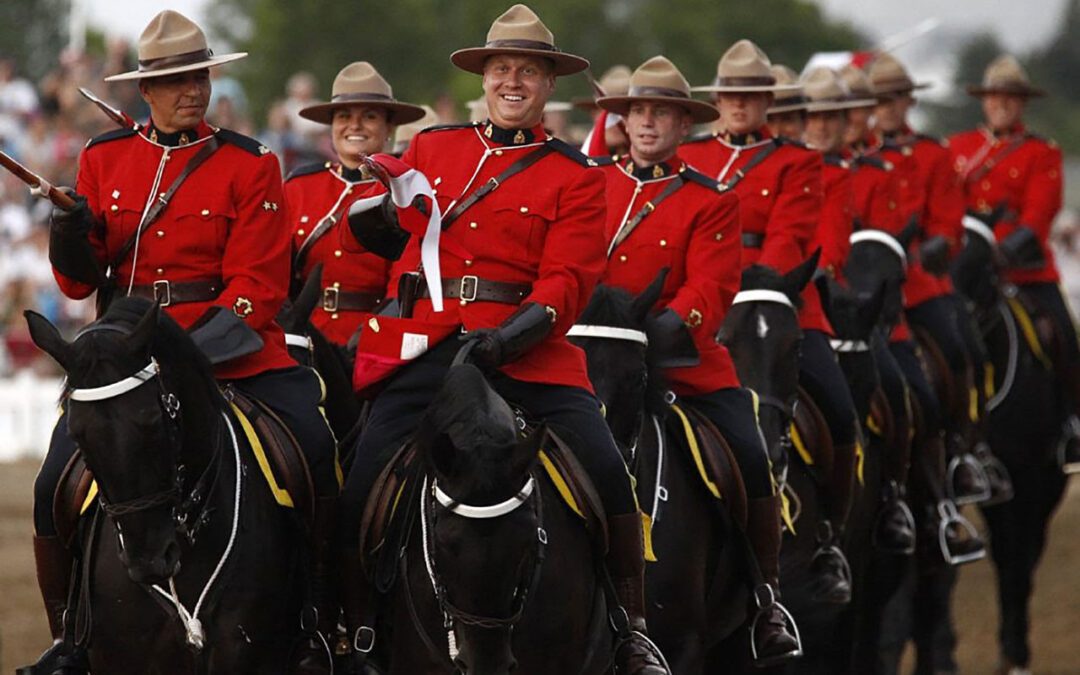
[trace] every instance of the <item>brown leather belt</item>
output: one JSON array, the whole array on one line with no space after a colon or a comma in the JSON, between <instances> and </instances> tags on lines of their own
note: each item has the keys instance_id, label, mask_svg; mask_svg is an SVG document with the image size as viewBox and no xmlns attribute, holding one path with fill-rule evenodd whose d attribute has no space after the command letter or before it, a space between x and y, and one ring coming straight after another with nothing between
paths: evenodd
<instances>
[{"instance_id":1,"label":"brown leather belt","mask_svg":"<svg viewBox=\"0 0 1080 675\"><path fill-rule=\"evenodd\" d=\"M383 294L374 292L355 292L343 291L335 287L327 287L323 289L321 308L327 312L350 311L357 311L368 312L375 308L383 298Z\"/></svg>"},{"instance_id":2,"label":"brown leather belt","mask_svg":"<svg viewBox=\"0 0 1080 675\"><path fill-rule=\"evenodd\" d=\"M762 249L765 241L765 234L761 233L756 233L744 232L741 236L742 246L745 248Z\"/></svg>"},{"instance_id":3,"label":"brown leather belt","mask_svg":"<svg viewBox=\"0 0 1080 675\"><path fill-rule=\"evenodd\" d=\"M151 284L136 285L131 288L130 295L156 301L161 306L165 307L176 304L211 301L216 299L221 293L224 287L224 282L220 279L173 282L164 280L157 280Z\"/></svg>"},{"instance_id":4,"label":"brown leather belt","mask_svg":"<svg viewBox=\"0 0 1080 675\"><path fill-rule=\"evenodd\" d=\"M442 278L443 297L449 299L459 299L464 303L476 301L518 305L532 292L532 285L488 280L470 275L459 278ZM421 285L417 293L417 297L424 298L430 298L430 293L425 283Z\"/></svg>"}]
</instances>

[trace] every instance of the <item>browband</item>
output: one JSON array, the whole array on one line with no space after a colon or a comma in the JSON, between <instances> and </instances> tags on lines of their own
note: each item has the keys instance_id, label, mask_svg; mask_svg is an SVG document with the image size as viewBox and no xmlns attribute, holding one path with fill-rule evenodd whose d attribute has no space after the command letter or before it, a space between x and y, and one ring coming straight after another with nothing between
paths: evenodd
<instances>
[{"instance_id":1,"label":"browband","mask_svg":"<svg viewBox=\"0 0 1080 675\"><path fill-rule=\"evenodd\" d=\"M752 290L744 290L738 292L732 302L733 305L736 304L752 302L772 302L782 304L794 309L794 305L788 295L780 291L761 289L756 289Z\"/></svg>"},{"instance_id":2,"label":"browband","mask_svg":"<svg viewBox=\"0 0 1080 675\"><path fill-rule=\"evenodd\" d=\"M531 475L519 493L500 503L488 506L472 506L460 503L449 496L434 482L432 487L435 498L443 507L460 516L472 519L490 519L500 517L514 511L530 497L535 487L535 480Z\"/></svg>"},{"instance_id":3,"label":"browband","mask_svg":"<svg viewBox=\"0 0 1080 675\"><path fill-rule=\"evenodd\" d=\"M605 338L635 342L647 346L648 340L646 333L640 330L599 325L576 324L572 326L566 333L566 337L584 337Z\"/></svg>"},{"instance_id":4,"label":"browband","mask_svg":"<svg viewBox=\"0 0 1080 675\"><path fill-rule=\"evenodd\" d=\"M982 238L992 247L996 247L997 243L994 233L984 222L970 215L965 215L962 220L962 224L967 231L975 233Z\"/></svg>"},{"instance_id":5,"label":"browband","mask_svg":"<svg viewBox=\"0 0 1080 675\"><path fill-rule=\"evenodd\" d=\"M907 262L907 256L903 247L897 239L892 235L886 232L879 230L868 229L855 232L849 237L849 243L853 245L860 242L867 241L871 241L883 244L887 246L900 257L903 264L906 268Z\"/></svg>"},{"instance_id":6,"label":"browband","mask_svg":"<svg viewBox=\"0 0 1080 675\"><path fill-rule=\"evenodd\" d=\"M70 400L89 402L105 400L119 396L135 389L159 374L160 368L156 359L151 358L150 363L145 367L133 375L117 382L99 387L89 388L72 389L67 395Z\"/></svg>"}]
</instances>

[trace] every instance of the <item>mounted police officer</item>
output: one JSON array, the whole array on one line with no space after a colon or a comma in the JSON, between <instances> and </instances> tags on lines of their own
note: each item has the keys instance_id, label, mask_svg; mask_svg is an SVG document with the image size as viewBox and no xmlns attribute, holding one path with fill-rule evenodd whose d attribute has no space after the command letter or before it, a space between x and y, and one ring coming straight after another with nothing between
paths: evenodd
<instances>
[{"instance_id":1,"label":"mounted police officer","mask_svg":"<svg viewBox=\"0 0 1080 675\"><path fill-rule=\"evenodd\" d=\"M712 93L725 131L689 140L679 152L693 166L739 194L742 225L743 268L759 263L784 274L809 257L822 214L822 156L808 150L798 142L775 137L765 122L775 95L800 90L799 84L778 85L767 55L750 40L740 40L721 57L715 83L694 90ZM807 285L798 318L804 334L800 352L800 384L806 388L825 415L834 444L834 470L822 490L826 504L825 517L819 524L819 547L814 557L815 596L833 602L848 603L851 591L850 568L837 543L850 506L853 482L856 424L854 406L848 388L827 337L832 331L824 314L815 284Z\"/></svg>"},{"instance_id":2,"label":"mounted police officer","mask_svg":"<svg viewBox=\"0 0 1080 675\"><path fill-rule=\"evenodd\" d=\"M308 106L298 112L302 117L330 127L331 139L338 161L312 164L296 169L285 182L289 224L292 231L294 288L301 286L316 265L322 264L322 302L312 316L312 323L333 343L345 345L371 311L382 300L388 281L391 262L359 246L348 231L346 215L349 207L358 199L384 194L387 189L362 166L361 157L389 150L396 126L414 122L424 117L424 108L395 100L391 87L369 62L355 62L343 68L334 79L331 101Z\"/></svg>"},{"instance_id":3,"label":"mounted police officer","mask_svg":"<svg viewBox=\"0 0 1080 675\"><path fill-rule=\"evenodd\" d=\"M1056 363L1060 380L1071 399L1073 413L1066 428L1066 440L1063 445L1063 464L1068 472L1080 471L1080 355L1073 319L1059 288L1060 278L1048 240L1054 219L1061 207L1063 190L1062 155L1056 144L1027 130L1022 121L1027 102L1046 93L1033 86L1021 64L1012 55L1002 55L988 65L981 84L968 86L968 93L980 99L986 124L950 138L949 147L962 180L967 209L974 217L993 225L995 234L1009 266L1007 280L1018 286L1051 316L1060 332L1064 354Z\"/></svg>"},{"instance_id":4,"label":"mounted police officer","mask_svg":"<svg viewBox=\"0 0 1080 675\"><path fill-rule=\"evenodd\" d=\"M216 365L215 374L223 382L267 404L293 432L306 455L317 494L313 547L312 586L315 603L329 621L335 621L327 562L338 484L335 474L334 439L320 411L321 387L315 372L297 365L287 354L283 333L273 320L286 295L289 275L289 243L279 165L268 149L251 138L209 125L203 118L210 96L209 68L242 58L247 54L212 55L201 28L181 14L166 10L154 17L139 39L139 70L111 77L107 80L136 80L152 114L145 127L114 130L90 141L80 156L73 211L54 210L50 228L50 257L60 289L74 299L120 293L154 299L183 327ZM54 638L61 638L72 554L57 536L51 505L61 472L76 450L62 415L35 486L35 551L39 580ZM34 673L86 673L86 655L58 641L41 659ZM327 672L329 655L324 642L313 635L299 654L300 672ZM221 346L239 332L251 346L240 354L223 353Z\"/></svg>"},{"instance_id":5,"label":"mounted police officer","mask_svg":"<svg viewBox=\"0 0 1080 675\"><path fill-rule=\"evenodd\" d=\"M372 250L397 259L389 288L397 303L399 317L374 317L362 328L358 348L358 380L364 380L367 349L386 340L396 324L408 326L374 364L401 357L404 367L383 380L355 452L356 459L344 488L348 625L351 635L360 638L363 618L372 600L357 552L358 521L374 479L393 452L412 434L462 342L446 335L465 328L473 362L488 371L495 390L571 438L609 513L610 547L606 563L621 604L629 616L633 633L624 633L615 654L616 672L656 674L667 672L645 635L642 523L625 465L606 425L588 379L583 352L566 341L565 334L587 303L604 267L604 174L576 150L545 133L541 116L558 77L585 70L587 60L557 50L551 32L529 8L516 4L493 23L485 47L458 50L450 59L462 70L482 75L489 120L465 125L432 128L417 134L401 162L381 155L373 159L385 170L392 185L416 184L418 171L428 178L436 204L420 201L430 219L437 205L442 219L429 224L422 236L410 233L409 221L417 211L411 198L395 211L386 200L355 204L349 217L351 228ZM432 229L440 235L436 258L430 258ZM424 327L446 327L441 335L419 332Z\"/></svg>"},{"instance_id":6,"label":"mounted police officer","mask_svg":"<svg viewBox=\"0 0 1080 675\"><path fill-rule=\"evenodd\" d=\"M779 597L780 503L770 478L767 454L757 422L753 394L741 387L729 351L714 339L740 284L739 200L736 195L686 164L676 151L694 123L714 122L720 115L711 104L691 99L689 85L671 61L658 55L642 64L631 76L628 94L598 98L598 106L623 118L630 143L629 157L618 156L603 162L606 174L608 263L602 282L640 294L663 267L669 269L650 333L651 341L674 345L693 343L700 359L696 364L665 368L664 374L673 391L684 403L700 411L721 431L737 458L749 499L747 534L760 568L760 578L771 588L755 596L773 598ZM756 621L754 652L761 663L774 663L798 656L801 647L777 601L758 610L764 615Z\"/></svg>"}]
</instances>

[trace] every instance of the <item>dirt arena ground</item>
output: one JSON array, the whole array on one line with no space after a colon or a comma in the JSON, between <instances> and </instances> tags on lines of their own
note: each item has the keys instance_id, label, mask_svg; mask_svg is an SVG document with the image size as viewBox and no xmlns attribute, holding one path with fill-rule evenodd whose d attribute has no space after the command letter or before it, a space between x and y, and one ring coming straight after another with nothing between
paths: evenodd
<instances>
[{"instance_id":1,"label":"dirt arena ground","mask_svg":"<svg viewBox=\"0 0 1080 675\"><path fill-rule=\"evenodd\" d=\"M0 464L0 673L11 673L15 667L32 661L48 643L47 630L34 577L31 544L31 488L37 465L32 463ZM1034 672L1039 675L1072 675L1080 673L1080 572L1080 482L1074 480L1061 509L1053 522L1049 546L1038 574L1036 594L1033 602L1034 632L1033 638ZM993 673L997 663L995 639L997 620L991 566L983 561L963 568L957 593L955 611L959 636L958 660L964 673L978 675Z\"/></svg>"}]
</instances>

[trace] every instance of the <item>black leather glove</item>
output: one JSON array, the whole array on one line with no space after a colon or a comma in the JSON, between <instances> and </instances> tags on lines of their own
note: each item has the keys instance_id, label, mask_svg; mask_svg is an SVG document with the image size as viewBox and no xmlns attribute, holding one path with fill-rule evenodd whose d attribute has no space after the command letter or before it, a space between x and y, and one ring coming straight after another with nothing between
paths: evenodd
<instances>
[{"instance_id":1,"label":"black leather glove","mask_svg":"<svg viewBox=\"0 0 1080 675\"><path fill-rule=\"evenodd\" d=\"M1020 226L999 242L999 249L1007 265L1012 268L1023 269L1041 269L1045 263L1042 247L1035 232L1026 226Z\"/></svg>"},{"instance_id":2,"label":"black leather glove","mask_svg":"<svg viewBox=\"0 0 1080 675\"><path fill-rule=\"evenodd\" d=\"M378 205L363 211L349 212L348 217L349 228L356 240L368 250L388 260L399 260L411 235L399 226L396 208L388 193Z\"/></svg>"},{"instance_id":3,"label":"black leather glove","mask_svg":"<svg viewBox=\"0 0 1080 675\"><path fill-rule=\"evenodd\" d=\"M657 366L666 368L689 367L700 364L700 356L689 330L682 318L672 308L666 308L659 313L648 317L646 324L646 332L649 342L648 349Z\"/></svg>"},{"instance_id":4,"label":"black leather glove","mask_svg":"<svg viewBox=\"0 0 1080 675\"><path fill-rule=\"evenodd\" d=\"M242 319L229 309L219 306L212 306L188 329L189 335L198 348L206 355L212 364L218 364L260 351L264 344L263 338Z\"/></svg>"},{"instance_id":5,"label":"black leather glove","mask_svg":"<svg viewBox=\"0 0 1080 675\"><path fill-rule=\"evenodd\" d=\"M523 305L496 328L487 328L474 330L462 336L461 340L474 343L470 356L472 362L483 369L492 370L517 359L541 342L551 332L554 322L553 314L537 302Z\"/></svg>"},{"instance_id":6,"label":"black leather glove","mask_svg":"<svg viewBox=\"0 0 1080 675\"><path fill-rule=\"evenodd\" d=\"M937 235L923 242L920 247L919 256L922 267L927 271L936 276L941 277L947 274L949 270L949 242L944 236Z\"/></svg>"},{"instance_id":7,"label":"black leather glove","mask_svg":"<svg viewBox=\"0 0 1080 675\"><path fill-rule=\"evenodd\" d=\"M68 211L54 205L50 217L49 259L54 268L65 276L77 281L98 287L105 281L104 272L89 242L88 236L96 221L89 209L86 197L76 193L70 188L59 188L75 200L75 207Z\"/></svg>"}]
</instances>

